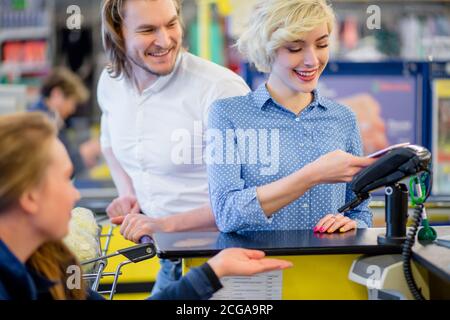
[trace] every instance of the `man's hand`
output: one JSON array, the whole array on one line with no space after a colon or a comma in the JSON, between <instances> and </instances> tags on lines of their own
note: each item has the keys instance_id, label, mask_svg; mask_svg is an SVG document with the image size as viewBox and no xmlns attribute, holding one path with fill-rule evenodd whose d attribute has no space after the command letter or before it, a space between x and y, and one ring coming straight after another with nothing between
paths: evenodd
<instances>
[{"instance_id":1,"label":"man's hand","mask_svg":"<svg viewBox=\"0 0 450 320\"><path fill-rule=\"evenodd\" d=\"M230 248L222 251L207 262L211 267L219 278L226 276L247 276L259 273L285 269L293 266L292 262L278 259L265 258L265 254L263 251L243 249L241 248Z\"/></svg>"},{"instance_id":2,"label":"man's hand","mask_svg":"<svg viewBox=\"0 0 450 320\"><path fill-rule=\"evenodd\" d=\"M314 232L318 232L322 233L326 232L331 233L335 232L337 229L340 232L346 232L357 228L357 222L341 214L332 215L334 214L328 214L318 222L314 229Z\"/></svg>"},{"instance_id":3,"label":"man's hand","mask_svg":"<svg viewBox=\"0 0 450 320\"><path fill-rule=\"evenodd\" d=\"M167 232L168 229L165 222L166 220L163 218L154 218L141 214L128 214L130 215L116 217L111 220L112 224L121 225L120 232L125 239L138 243L141 238L146 235L152 236L151 235L156 232Z\"/></svg>"},{"instance_id":4,"label":"man's hand","mask_svg":"<svg viewBox=\"0 0 450 320\"><path fill-rule=\"evenodd\" d=\"M135 214L140 213L140 208L136 197L132 196L122 196L124 197L119 197L112 201L110 205L107 207L106 211L110 219L111 218L125 216L129 214Z\"/></svg>"}]
</instances>

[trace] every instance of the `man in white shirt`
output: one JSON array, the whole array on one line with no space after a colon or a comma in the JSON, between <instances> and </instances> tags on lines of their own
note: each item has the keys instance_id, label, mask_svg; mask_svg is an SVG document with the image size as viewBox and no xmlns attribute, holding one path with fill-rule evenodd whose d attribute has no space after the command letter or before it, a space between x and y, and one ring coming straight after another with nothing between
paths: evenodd
<instances>
[{"instance_id":1,"label":"man in white shirt","mask_svg":"<svg viewBox=\"0 0 450 320\"><path fill-rule=\"evenodd\" d=\"M111 64L102 74L98 86L98 101L102 110L101 129L102 150L110 168L119 196L106 209L114 224L122 224L121 231L125 238L137 242L144 235L159 231L166 232L194 230L204 230L216 227L209 203L203 138L209 106L217 99L248 94L249 89L241 78L229 70L185 52L182 46L181 0L104 0L102 6L103 42ZM153 291L157 292L181 276L181 264L164 260Z\"/></svg>"}]
</instances>

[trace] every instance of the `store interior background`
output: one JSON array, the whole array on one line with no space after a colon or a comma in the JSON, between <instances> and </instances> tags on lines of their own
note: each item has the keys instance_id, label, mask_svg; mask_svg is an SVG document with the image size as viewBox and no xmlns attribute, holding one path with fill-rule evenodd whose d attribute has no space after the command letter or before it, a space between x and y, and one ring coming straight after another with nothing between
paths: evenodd
<instances>
[{"instance_id":1,"label":"store interior background","mask_svg":"<svg viewBox=\"0 0 450 320\"><path fill-rule=\"evenodd\" d=\"M388 145L403 142L410 142L423 145L433 150L435 181L428 211L432 224L450 224L450 1L392 1L330 0L337 14L338 21L331 46L331 59L325 75L320 80L321 93L350 105L358 116L362 128L366 155L382 147L376 142L377 136ZM23 110L39 98L39 87L43 79L54 66L66 66L81 76L91 92L91 100L80 108L67 122L72 144L78 145L92 138L98 138L100 113L96 99L96 86L99 76L107 62L101 40L100 1L84 0L0 0L0 113ZM185 24L185 46L191 52L228 67L242 75L253 89L265 78L253 70L236 52L232 46L242 30L254 0L183 0L183 16ZM100 156L96 165L77 176L75 182L83 195L79 205L89 207L101 214L116 192L104 160ZM384 204L381 190L373 199L374 226L384 226ZM367 26L371 4L381 8L381 29L369 29ZM68 30L68 19L78 12L79 7L82 17L81 29ZM380 132L371 131L369 122L375 118L383 122ZM361 108L371 103L373 114Z\"/></svg>"}]
</instances>

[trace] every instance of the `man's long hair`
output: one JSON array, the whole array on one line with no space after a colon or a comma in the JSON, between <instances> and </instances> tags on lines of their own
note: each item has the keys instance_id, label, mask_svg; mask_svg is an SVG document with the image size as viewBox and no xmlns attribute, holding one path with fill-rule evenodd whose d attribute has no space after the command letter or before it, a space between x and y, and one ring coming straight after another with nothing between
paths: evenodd
<instances>
[{"instance_id":1,"label":"man's long hair","mask_svg":"<svg viewBox=\"0 0 450 320\"><path fill-rule=\"evenodd\" d=\"M124 13L123 11L124 5L127 0L104 0L102 4L101 16L102 20L102 37L103 45L108 57L110 63L107 68L109 75L113 78L117 78L123 75L128 79L132 78L131 66L126 55L126 51L125 40L122 31L122 26L124 19ZM181 22L181 6L182 0L172 0L174 3L176 8L177 14ZM155 0L147 0L151 2Z\"/></svg>"}]
</instances>

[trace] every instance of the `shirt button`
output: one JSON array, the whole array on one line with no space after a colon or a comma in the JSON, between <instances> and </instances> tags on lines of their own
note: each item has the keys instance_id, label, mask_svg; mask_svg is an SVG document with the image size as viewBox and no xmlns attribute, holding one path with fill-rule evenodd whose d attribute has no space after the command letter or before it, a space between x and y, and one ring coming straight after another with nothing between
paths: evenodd
<instances>
[{"instance_id":1,"label":"shirt button","mask_svg":"<svg viewBox=\"0 0 450 320\"><path fill-rule=\"evenodd\" d=\"M300 118L298 117L294 119L296 120L294 121L299 122L300 120Z\"/></svg>"},{"instance_id":2,"label":"shirt button","mask_svg":"<svg viewBox=\"0 0 450 320\"><path fill-rule=\"evenodd\" d=\"M305 203L301 206L304 208L309 208L309 205L306 203Z\"/></svg>"}]
</instances>

